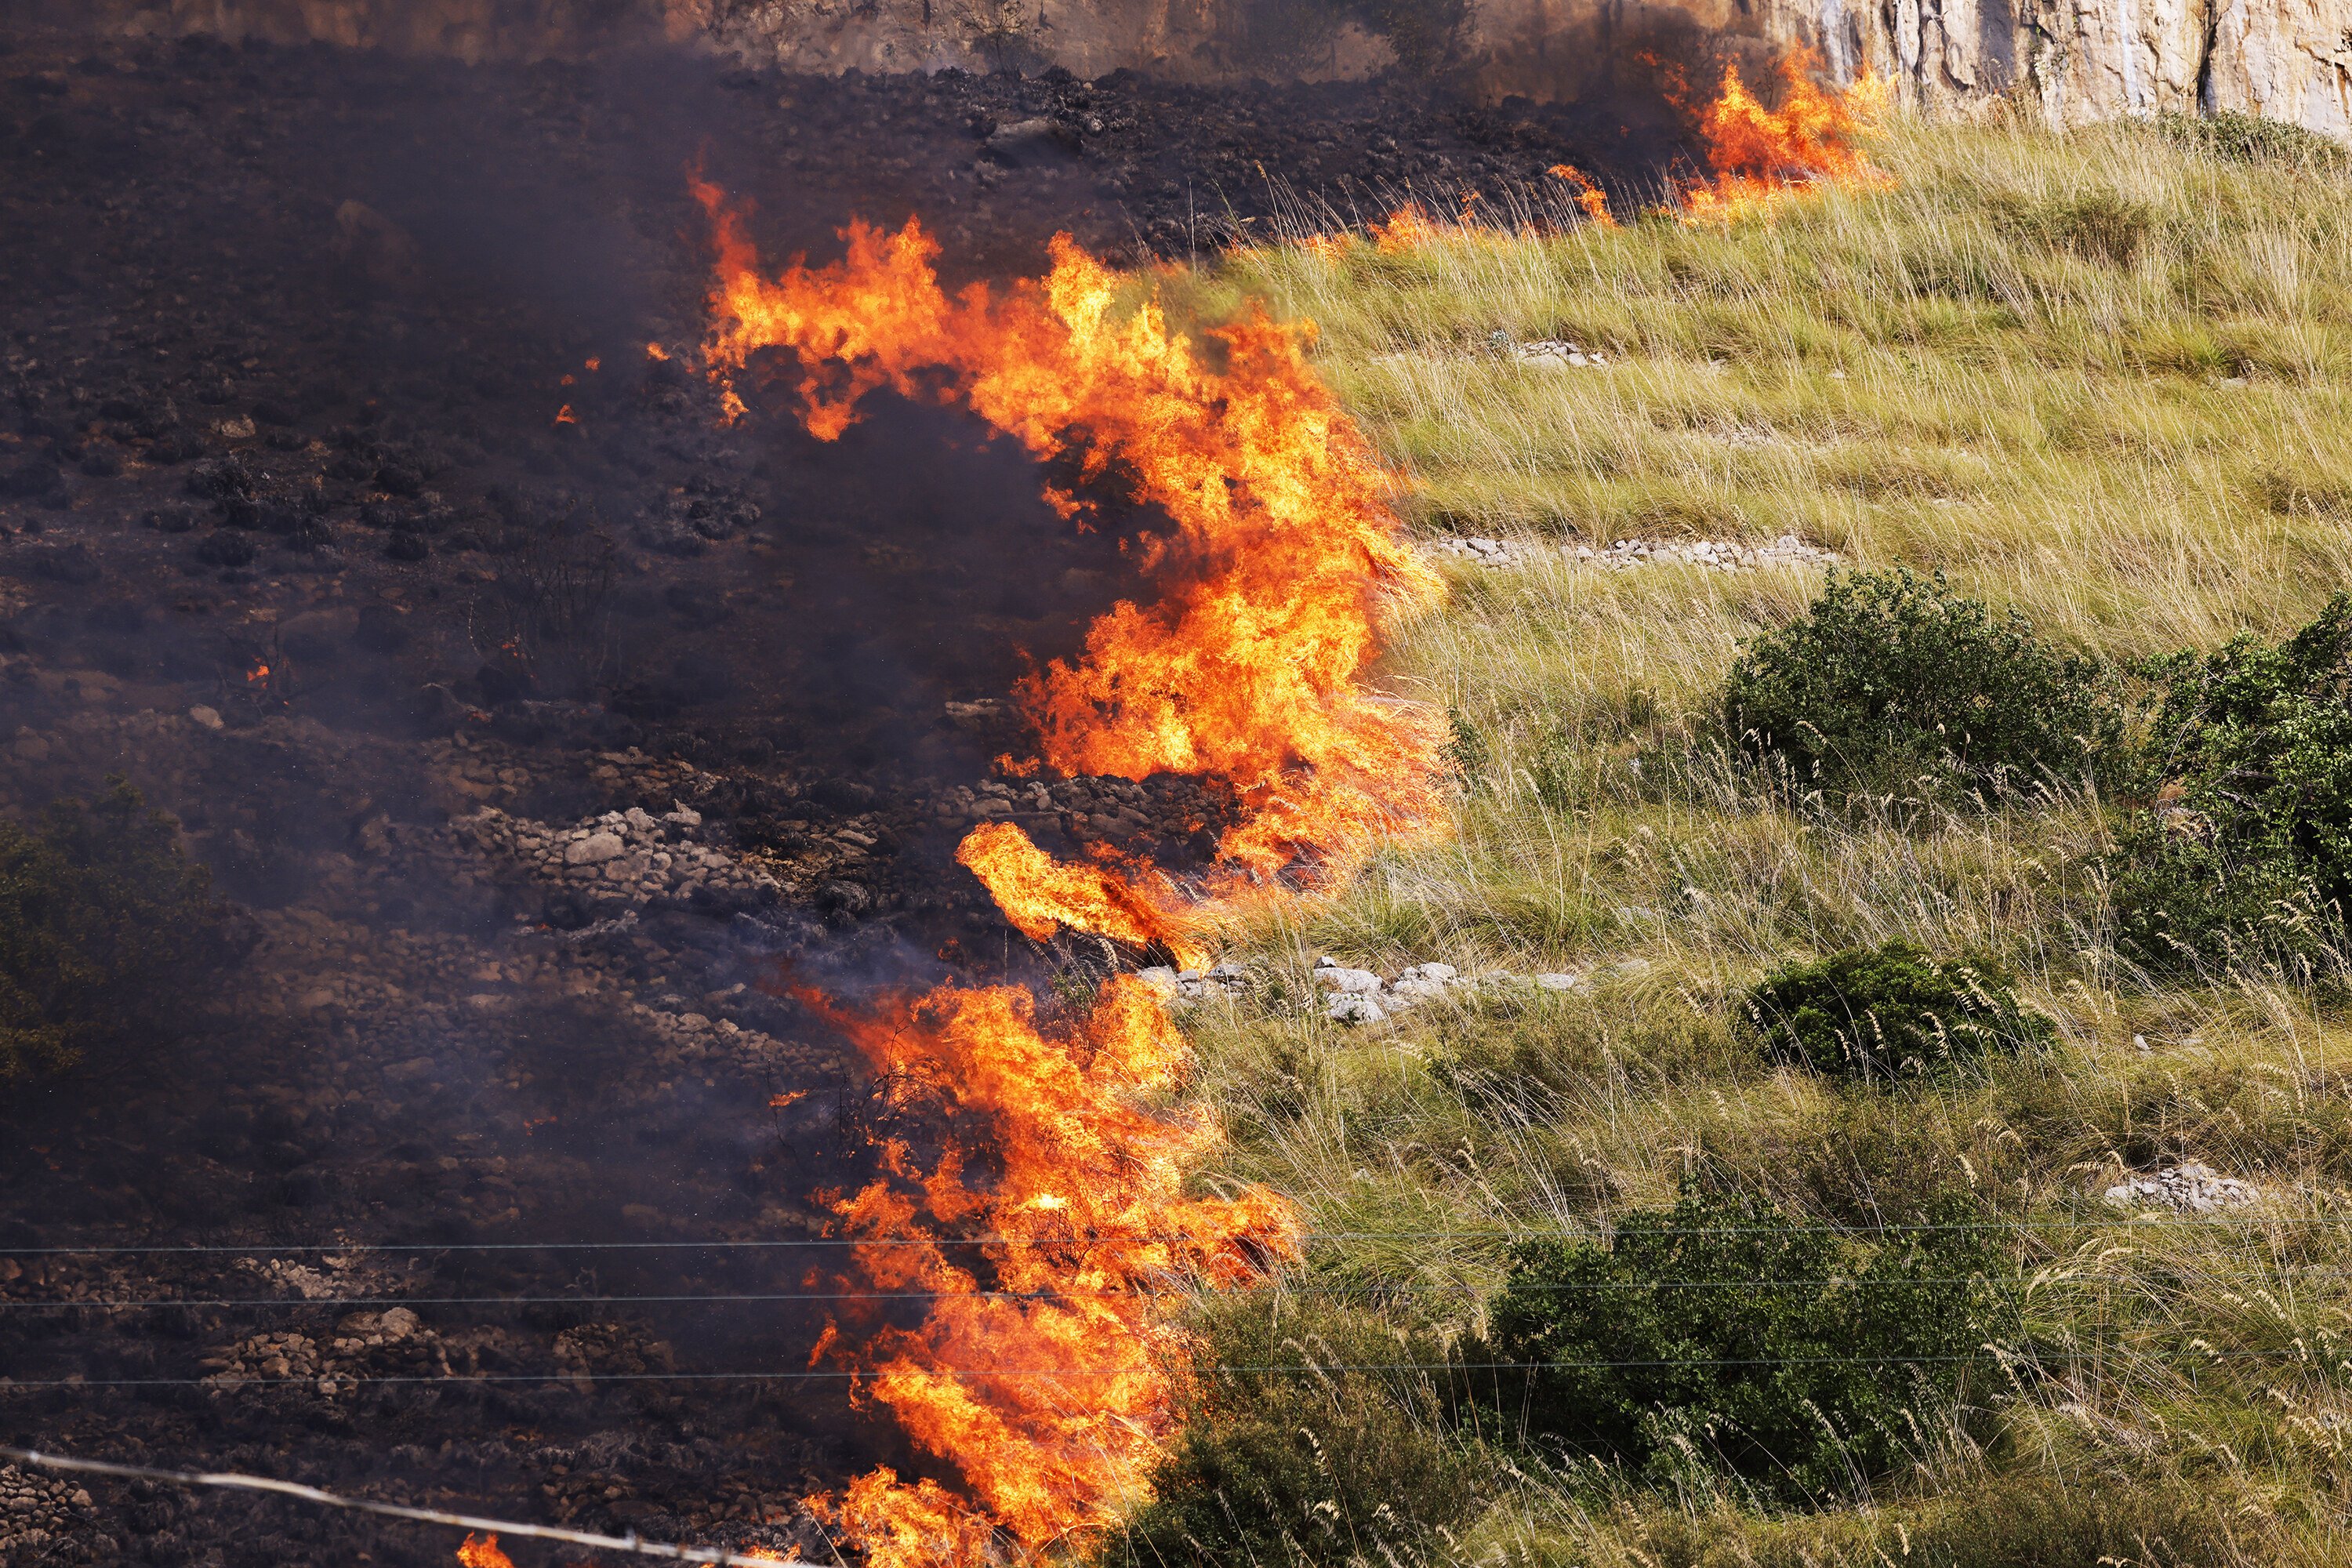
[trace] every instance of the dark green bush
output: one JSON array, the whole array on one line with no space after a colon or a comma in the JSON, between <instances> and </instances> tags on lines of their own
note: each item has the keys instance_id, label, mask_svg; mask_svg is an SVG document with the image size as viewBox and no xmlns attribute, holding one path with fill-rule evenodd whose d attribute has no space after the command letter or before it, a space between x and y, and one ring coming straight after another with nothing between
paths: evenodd
<instances>
[{"instance_id":1,"label":"dark green bush","mask_svg":"<svg viewBox=\"0 0 2352 1568\"><path fill-rule=\"evenodd\" d=\"M1401 1333L1366 1314L1337 1310L1301 1310L1294 1300L1276 1315L1271 1301L1234 1303L1209 1334L1220 1365L1251 1370L1207 1374L1193 1409L1152 1478L1153 1497L1105 1547L1103 1562L1120 1564L1257 1563L1264 1568L1419 1560L1424 1546L1467 1514L1475 1500L1471 1469L1459 1446L1444 1436L1450 1401L1417 1365L1443 1363L1444 1350L1421 1336Z\"/></svg>"},{"instance_id":2,"label":"dark green bush","mask_svg":"<svg viewBox=\"0 0 2352 1568\"><path fill-rule=\"evenodd\" d=\"M2119 943L2128 954L2155 967L2171 967L2236 946L2265 954L2310 953L2342 945L2347 899L2352 899L2352 595L2337 595L2310 626L2279 645L2244 635L2211 655L2183 653L2144 668L2160 691L2140 747L2143 806L2126 818L2111 862Z\"/></svg>"},{"instance_id":3,"label":"dark green bush","mask_svg":"<svg viewBox=\"0 0 2352 1568\"><path fill-rule=\"evenodd\" d=\"M2147 205L2124 198L2111 190L2095 190L2074 195L2026 204L2014 198L1995 198L1990 205L1996 222L2014 235L2050 248L2122 268L2130 267L2154 235L2157 216Z\"/></svg>"},{"instance_id":4,"label":"dark green bush","mask_svg":"<svg viewBox=\"0 0 2352 1568\"><path fill-rule=\"evenodd\" d=\"M2018 1005L2011 975L1990 962L1937 962L1916 943L1896 940L1875 949L1846 950L1816 962L1786 966L1758 984L1745 1000L1748 1017L1776 1058L1805 1063L1823 1074L1877 1079L1921 1074L1948 1064L2047 1044L2053 1036L2050 1020Z\"/></svg>"},{"instance_id":5,"label":"dark green bush","mask_svg":"<svg viewBox=\"0 0 2352 1568\"><path fill-rule=\"evenodd\" d=\"M191 986L232 953L208 892L208 873L182 856L173 822L147 809L138 793L118 780L96 804L67 799L51 804L32 830L0 820L0 1084L69 1065L89 1052L184 1026Z\"/></svg>"},{"instance_id":6,"label":"dark green bush","mask_svg":"<svg viewBox=\"0 0 2352 1568\"><path fill-rule=\"evenodd\" d=\"M1616 1461L1654 1483L1685 1484L1706 1475L1727 1477L1760 1500L1806 1503L1853 1495L1862 1481L1895 1470L1950 1413L2003 1322L1998 1250L1973 1205L1948 1198L1928 1211L1927 1222L1959 1228L1891 1230L1868 1246L1850 1233L1790 1216L1752 1195L1706 1194L1688 1185L1674 1208L1625 1214L1607 1243L1548 1238L1517 1247L1508 1284L1494 1306L1492 1339L1497 1363L1539 1364L1504 1401L1504 1417L1523 1421L1528 1435Z\"/></svg>"},{"instance_id":7,"label":"dark green bush","mask_svg":"<svg viewBox=\"0 0 2352 1568\"><path fill-rule=\"evenodd\" d=\"M2293 123L2234 111L2222 111L2209 115L2162 114L2154 117L2149 125L2164 139L2226 162L2331 172L2352 170L2352 153L2329 137Z\"/></svg>"},{"instance_id":8,"label":"dark green bush","mask_svg":"<svg viewBox=\"0 0 2352 1568\"><path fill-rule=\"evenodd\" d=\"M2124 728L2107 678L2095 662L2051 650L2015 611L1996 617L1984 604L1904 569L1832 574L1804 619L1748 640L1733 668L1723 700L1730 731L1750 757L1782 759L1800 783L1838 792L1947 786L1995 791L2043 780L2103 776L2113 765Z\"/></svg>"}]
</instances>

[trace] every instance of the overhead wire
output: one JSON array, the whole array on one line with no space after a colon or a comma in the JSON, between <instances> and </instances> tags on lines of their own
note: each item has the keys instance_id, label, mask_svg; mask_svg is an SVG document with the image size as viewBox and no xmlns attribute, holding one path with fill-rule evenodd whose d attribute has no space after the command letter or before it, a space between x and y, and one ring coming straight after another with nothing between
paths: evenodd
<instances>
[{"instance_id":1,"label":"overhead wire","mask_svg":"<svg viewBox=\"0 0 2352 1568\"><path fill-rule=\"evenodd\" d=\"M84 1245L0 1247L0 1257L394 1253L420 1254L538 1251L656 1251L907 1247L1143 1245L1196 1243L1202 1238L1183 1233L1129 1235L1111 1233L1097 1236L1013 1236L772 1238L638 1241L388 1242ZM2294 1215L2264 1213L2243 1215L2118 1215L2113 1217L2057 1215L1981 1221L1905 1222L1875 1226L1816 1227L1849 1238L1939 1233L2141 1228L2158 1226L2352 1226L2352 1214ZM1473 1229L1356 1230L1311 1231L1298 1235L1300 1241L1398 1240L1608 1240L1625 1233L1608 1226L1586 1227L1488 1227ZM1645 1237L1783 1235L1789 1227L1760 1225L1727 1226L1642 1226L1636 1234Z\"/></svg>"}]
</instances>

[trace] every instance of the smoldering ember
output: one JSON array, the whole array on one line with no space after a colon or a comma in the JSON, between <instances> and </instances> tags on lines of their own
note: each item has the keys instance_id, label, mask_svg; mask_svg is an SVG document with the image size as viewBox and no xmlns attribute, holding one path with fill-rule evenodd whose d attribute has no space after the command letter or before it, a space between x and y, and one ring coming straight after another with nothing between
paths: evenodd
<instances>
[{"instance_id":1,"label":"smoldering ember","mask_svg":"<svg viewBox=\"0 0 2352 1568\"><path fill-rule=\"evenodd\" d=\"M1895 268L1930 305L1864 306L1868 203L1951 201L1982 166L2084 166L2024 104L2105 137L2106 99L2038 57L1935 83L1899 26L1789 16L1317 0L1212 5L23 4L0 27L0 1565L618 1564L648 1551L908 1568L1040 1563L1836 1562L2043 1563L2296 1561L2233 1485L2227 1531L2153 1479L2085 1512L2036 1466L2036 1416L2100 1405L2043 1352L2096 1317L2018 1314L2007 1282L2062 1268L2033 1226L2330 1214L2324 1164L2259 1163L2154 1085L2033 1121L2060 1052L2197 1050L2231 1017L2335 1008L2331 850L2240 896L2228 791L2200 784L2144 656L2268 619L2203 604L2158 647L2126 591L2027 599L2114 610L2063 657L1979 604L1965 549L1906 534L2000 489L2005 416L1834 412L1865 339L1918 382L1958 385L2092 272L2154 291L2190 222L2146 195L1995 195ZM2204 121L2170 100L2115 165L2345 180L2325 138L2221 106L2252 45L2214 35ZM2198 389L2333 386L2316 326L2134 336L2132 372ZM2285 312L2349 297L2325 236L2283 217L2218 290ZM2244 502L2330 574L2346 489L2292 454L2263 458ZM2263 1405L2283 1472L2341 1426L2329 1399L2302 1387ZM39 1456L287 1481L410 1518L170 1476L71 1471ZM2281 660L2337 647L2307 584L2268 606L2323 617ZM1995 1492L2053 1533L1970 1536ZM2059 449L2121 451L2084 394ZM1823 303L1740 316L1798 271ZM2340 1542L2320 1486L2279 1518ZM2301 1116L2342 1089L2284 1067ZM1832 498L1783 505L1766 468Z\"/></svg>"}]
</instances>

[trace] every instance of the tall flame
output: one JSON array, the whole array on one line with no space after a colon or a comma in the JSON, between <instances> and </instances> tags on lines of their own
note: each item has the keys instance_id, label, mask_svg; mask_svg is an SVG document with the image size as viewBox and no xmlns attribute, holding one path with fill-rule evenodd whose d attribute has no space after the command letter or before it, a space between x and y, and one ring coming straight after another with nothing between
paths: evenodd
<instances>
[{"instance_id":1,"label":"tall flame","mask_svg":"<svg viewBox=\"0 0 2352 1568\"><path fill-rule=\"evenodd\" d=\"M1365 691L1367 668L1395 617L1437 600L1441 580L1412 553L1388 503L1389 477L1305 360L1309 332L1252 311L1197 348L1149 300L1120 313L1116 277L1062 237L1045 279L950 295L937 283L934 244L914 221L894 234L852 223L841 263L762 276L741 225L715 188L698 183L720 252L707 355L731 417L745 410L731 378L765 348L793 351L803 424L821 439L838 438L873 390L960 403L1041 458L1075 454L1081 485L1117 478L1172 525L1137 552L1152 596L1118 604L1089 627L1082 656L1032 669L1015 693L1037 739L1033 767L1139 779L1171 772L1221 779L1240 808L1218 844L1221 872L1190 892L1096 846L1091 863L1058 862L1007 821L975 827L957 853L1020 930L1041 938L1064 926L1193 958L1198 905L1247 882L1344 868L1383 835L1428 831L1439 818L1440 728L1425 710ZM879 1291L931 1298L919 1326L836 1321L823 1346L859 1373L858 1397L886 1405L919 1448L953 1467L960 1487L878 1468L814 1505L877 1568L961 1568L1087 1544L1143 1487L1179 1405L1190 1361L1175 1312L1183 1291L1245 1286L1299 1252L1301 1225L1285 1199L1255 1186L1219 1199L1187 1194L1187 1178L1222 1142L1213 1120L1168 1103L1188 1064L1183 1042L1150 987L1117 977L1084 1018L1048 1026L1023 990L943 987L873 1020L826 1010L923 1131L877 1133L883 1175L830 1204L864 1280ZM1048 489L1065 518L1086 503Z\"/></svg>"},{"instance_id":2,"label":"tall flame","mask_svg":"<svg viewBox=\"0 0 2352 1568\"><path fill-rule=\"evenodd\" d=\"M950 298L936 281L936 245L914 220L894 234L853 222L843 262L761 276L751 243L715 187L696 184L714 223L720 260L708 357L722 378L772 346L798 354L803 424L821 439L839 437L866 394L878 389L960 402L1044 458L1076 450L1084 480L1101 481L1112 471L1175 525L1140 552L1156 594L1150 604L1122 602L1092 624L1081 657L1033 670L1015 694L1035 730L1043 764L1063 773L1213 775L1231 782L1243 810L1218 847L1227 866L1263 879L1297 867L1342 865L1384 833L1423 831L1437 820L1441 729L1423 709L1367 695L1360 683L1386 625L1442 595L1441 579L1410 550L1388 500L1390 477L1305 359L1310 329L1279 324L1257 310L1212 334L1223 354L1219 369L1150 302L1117 313L1118 278L1063 236L1054 240L1050 275L996 292L977 284ZM1004 875L1040 873L1051 859L999 828L964 858ZM1055 898L1013 891L1028 910L1052 910ZM991 881L1003 902L1013 884Z\"/></svg>"},{"instance_id":3,"label":"tall flame","mask_svg":"<svg viewBox=\"0 0 2352 1568\"><path fill-rule=\"evenodd\" d=\"M1014 988L940 989L876 1022L833 1016L885 1080L940 1111L940 1152L926 1165L902 1139L884 1138L885 1176L832 1204L870 1288L935 1296L919 1327L877 1329L853 1354L864 1396L882 1402L919 1447L955 1465L971 1498L877 1468L816 1507L880 1568L934 1568L982 1563L999 1528L1028 1552L1092 1536L1139 1491L1172 1418L1188 1359L1173 1314L1187 1288L1245 1285L1299 1250L1300 1225L1286 1202L1258 1187L1224 1198L1187 1196L1184 1178L1221 1137L1203 1112L1150 1107L1179 1083L1189 1060L1184 1042L1148 985L1125 976L1106 984L1090 1015L1055 1030L1040 1026L1029 994Z\"/></svg>"},{"instance_id":4,"label":"tall flame","mask_svg":"<svg viewBox=\"0 0 2352 1568\"><path fill-rule=\"evenodd\" d=\"M1780 108L1768 110L1748 89L1735 65L1727 65L1717 96L1699 115L1698 132L1706 147L1710 178L1687 182L1681 191L1681 216L1687 223L1727 222L1772 209L1790 195L1826 184L1883 185L1892 182L1866 160L1857 142L1876 127L1887 104L1884 79L1865 72L1845 90L1824 89L1813 79L1822 64L1816 51L1801 47L1783 57L1776 66L1784 86Z\"/></svg>"}]
</instances>

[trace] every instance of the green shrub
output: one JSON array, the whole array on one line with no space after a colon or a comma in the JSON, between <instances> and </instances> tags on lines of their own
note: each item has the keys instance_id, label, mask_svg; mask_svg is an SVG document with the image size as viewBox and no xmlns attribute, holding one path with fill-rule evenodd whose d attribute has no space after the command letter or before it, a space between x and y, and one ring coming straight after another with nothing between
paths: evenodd
<instances>
[{"instance_id":1,"label":"green shrub","mask_svg":"<svg viewBox=\"0 0 2352 1568\"><path fill-rule=\"evenodd\" d=\"M226 962L231 951L208 894L208 873L182 856L172 819L146 809L138 793L119 780L95 805L68 798L51 804L33 830L0 820L0 1085L69 1065L91 1050L117 1046L140 1034L173 1029L184 1021L188 989L207 967Z\"/></svg>"},{"instance_id":2,"label":"green shrub","mask_svg":"<svg viewBox=\"0 0 2352 1568\"><path fill-rule=\"evenodd\" d=\"M1723 1475L1762 1500L1805 1503L1852 1495L1864 1479L1894 1470L1956 1408L1971 1369L1990 1360L1981 1348L2002 1326L1997 1252L1973 1205L1948 1198L1929 1211L1929 1222L1960 1228L1893 1230L1870 1247L1847 1232L1788 1215L1755 1196L1705 1194L1687 1184L1675 1207L1623 1215L1608 1243L1546 1238L1517 1247L1508 1284L1492 1310L1496 1361L1538 1366L1503 1405L1533 1436L1622 1463L1653 1483L1685 1485Z\"/></svg>"},{"instance_id":3,"label":"green shrub","mask_svg":"<svg viewBox=\"0 0 2352 1568\"><path fill-rule=\"evenodd\" d=\"M1152 1500L1138 1510L1102 1552L1106 1563L1170 1565L1204 1563L1311 1565L1413 1561L1439 1532L1465 1518L1475 1500L1471 1470L1460 1447L1444 1436L1449 1402L1416 1366L1444 1363L1442 1348L1359 1312L1276 1304L1269 1299L1233 1303L1208 1336L1222 1365L1244 1370L1206 1374L1194 1407L1152 1477Z\"/></svg>"},{"instance_id":4,"label":"green shrub","mask_svg":"<svg viewBox=\"0 0 2352 1568\"><path fill-rule=\"evenodd\" d=\"M1746 1014L1775 1057L1807 1064L1823 1074L1877 1079L1921 1074L1945 1065L2046 1044L2053 1037L2050 1019L2020 1007L2012 989L2013 977L1990 962L1937 962L1916 943L1896 940L1875 949L1849 949L1816 962L1788 966L1759 982L1745 1000Z\"/></svg>"},{"instance_id":5,"label":"green shrub","mask_svg":"<svg viewBox=\"0 0 2352 1568\"><path fill-rule=\"evenodd\" d=\"M2160 690L2140 746L2144 805L2126 820L2111 863L2119 944L2136 959L2161 969L2237 945L2266 954L2314 953L2342 943L2347 900L2352 898L2352 595L2337 595L2310 626L2279 645L2244 635L2209 656L2183 653L2144 668Z\"/></svg>"},{"instance_id":6,"label":"green shrub","mask_svg":"<svg viewBox=\"0 0 2352 1568\"><path fill-rule=\"evenodd\" d=\"M2166 140L2225 162L2333 172L2352 171L2352 153L2326 135L2292 123L2234 111L2222 111L2209 115L2161 114L2148 123Z\"/></svg>"},{"instance_id":7,"label":"green shrub","mask_svg":"<svg viewBox=\"0 0 2352 1568\"><path fill-rule=\"evenodd\" d=\"M2124 198L2111 190L2095 190L2060 199L2047 199L2029 205L2013 198L1994 198L1989 205L1995 221L2013 235L2043 246L2121 268L2130 268L2155 234L2155 213L2144 204Z\"/></svg>"},{"instance_id":8,"label":"green shrub","mask_svg":"<svg viewBox=\"0 0 2352 1568\"><path fill-rule=\"evenodd\" d=\"M2016 612L1996 617L1982 602L1953 593L1943 582L1898 570L1832 574L1804 619L1748 640L1733 668L1722 702L1731 732L1750 757L1782 759L1799 782L1834 791L1911 789L1926 783L1998 790L2045 778L2099 776L2113 764L2123 723L2104 671L2093 661L2052 651Z\"/></svg>"}]
</instances>

